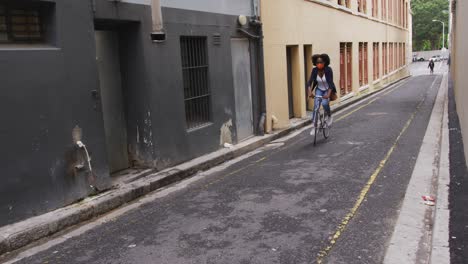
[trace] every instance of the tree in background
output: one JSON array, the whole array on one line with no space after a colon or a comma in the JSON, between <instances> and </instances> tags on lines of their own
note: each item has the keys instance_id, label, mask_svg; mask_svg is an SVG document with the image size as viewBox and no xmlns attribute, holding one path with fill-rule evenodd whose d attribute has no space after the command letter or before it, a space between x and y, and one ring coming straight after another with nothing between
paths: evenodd
<instances>
[{"instance_id":1,"label":"tree in background","mask_svg":"<svg viewBox=\"0 0 468 264\"><path fill-rule=\"evenodd\" d=\"M435 19L445 22L446 28L446 42L447 40L449 12L449 0L412 0L411 3L413 15L413 51L431 50L442 49L442 27L441 23L431 21Z\"/></svg>"}]
</instances>

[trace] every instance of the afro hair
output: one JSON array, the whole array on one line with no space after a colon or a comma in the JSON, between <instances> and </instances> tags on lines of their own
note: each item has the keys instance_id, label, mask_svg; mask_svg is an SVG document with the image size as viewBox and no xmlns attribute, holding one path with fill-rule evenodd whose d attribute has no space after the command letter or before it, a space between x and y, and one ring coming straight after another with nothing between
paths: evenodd
<instances>
[{"instance_id":1,"label":"afro hair","mask_svg":"<svg viewBox=\"0 0 468 264\"><path fill-rule=\"evenodd\" d=\"M312 62L315 67L317 63L317 61L320 57L321 58L325 64L325 65L327 68L330 64L330 57L326 54L317 54L312 56Z\"/></svg>"}]
</instances>

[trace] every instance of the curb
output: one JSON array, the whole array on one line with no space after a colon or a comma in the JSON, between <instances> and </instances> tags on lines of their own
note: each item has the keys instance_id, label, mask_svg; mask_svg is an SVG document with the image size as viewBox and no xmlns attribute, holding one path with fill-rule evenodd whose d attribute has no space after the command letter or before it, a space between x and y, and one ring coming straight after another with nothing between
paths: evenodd
<instances>
[{"instance_id":1,"label":"curb","mask_svg":"<svg viewBox=\"0 0 468 264\"><path fill-rule=\"evenodd\" d=\"M437 201L434 216L434 223L432 235L432 248L430 260L430 264L437 264L448 263L450 262L449 235L449 221L450 217L449 200L450 172L449 150L450 146L449 139L448 114L448 92L445 96L443 120L442 124L441 145L439 167L439 176L437 184ZM446 90L448 91L448 77L445 73L441 84L444 85Z\"/></svg>"},{"instance_id":2,"label":"curb","mask_svg":"<svg viewBox=\"0 0 468 264\"><path fill-rule=\"evenodd\" d=\"M312 123L310 119L304 118L293 124L289 128L263 136L258 136L238 144L231 149L222 149L156 173L143 172L147 175L136 177L135 181L119 184L116 188L89 198L75 204L12 224L0 228L0 255L19 249L39 240L47 237L65 229L100 216L163 187L190 177L198 172L203 171L245 154L289 134ZM388 84L380 89L372 91L361 96L351 99L332 107L332 112L337 112L369 97L375 95L400 82L410 77L408 76Z\"/></svg>"},{"instance_id":3,"label":"curb","mask_svg":"<svg viewBox=\"0 0 468 264\"><path fill-rule=\"evenodd\" d=\"M443 123L445 119L446 102L447 90L442 81L438 89L434 105L432 107L431 115L424 136L411 176L410 181L406 189L405 195L384 257L383 264L419 263L422 261L428 264L432 253L438 256L442 256L433 249L433 226L439 224L434 221L436 208L423 204L421 195L437 195L437 185L440 178L441 151L442 137L444 130ZM434 81L431 87L436 83L438 76Z\"/></svg>"}]
</instances>

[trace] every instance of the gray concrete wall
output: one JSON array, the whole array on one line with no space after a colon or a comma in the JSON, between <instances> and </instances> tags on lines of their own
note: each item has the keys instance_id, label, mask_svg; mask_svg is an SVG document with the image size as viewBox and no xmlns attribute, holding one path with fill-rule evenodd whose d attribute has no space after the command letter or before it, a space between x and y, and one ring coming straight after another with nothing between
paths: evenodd
<instances>
[{"instance_id":1,"label":"gray concrete wall","mask_svg":"<svg viewBox=\"0 0 468 264\"><path fill-rule=\"evenodd\" d=\"M56 1L53 16L57 21L54 31L47 33L53 35L53 41L40 45L0 45L0 76L2 91L0 99L0 119L2 123L0 135L1 148L0 153L0 167L3 171L0 175L0 226L68 204L79 198L86 196L91 192L90 184L95 185L102 189L108 188L109 176L107 166L102 118L97 102L90 91L98 89L97 69L95 55L93 22L90 1ZM95 179L85 170L77 170L74 166L83 162L84 152L76 147L72 139L72 129L78 125L82 130L82 140L91 154Z\"/></svg>"},{"instance_id":2,"label":"gray concrete wall","mask_svg":"<svg viewBox=\"0 0 468 264\"><path fill-rule=\"evenodd\" d=\"M161 5L165 7L190 10L214 13L233 15L244 15L249 16L253 15L253 7L252 0L161 0ZM124 2L142 4L146 5L150 5L151 0L124 0Z\"/></svg>"},{"instance_id":3,"label":"gray concrete wall","mask_svg":"<svg viewBox=\"0 0 468 264\"><path fill-rule=\"evenodd\" d=\"M126 108L129 151L133 165L162 169L220 148L221 127L230 120L235 124L235 107L232 74L230 39L234 37L244 37L237 29L237 16L163 7L164 23L168 38L166 42L158 44L150 42L151 14L149 5L110 2L106 0L91 1L56 1L56 45L44 47L6 48L0 45L0 66L4 95L0 100L2 120L6 120L1 130L0 138L3 145L0 165L3 169L0 188L0 226L55 209L91 194L90 184L104 190L111 182L107 160L103 120L100 100L93 96L93 90L99 92L99 78L97 70L94 34L94 30L116 30L119 35L122 81ZM207 36L212 109L212 124L190 132L186 131L180 48L180 36ZM75 167L84 151L77 149L72 140L72 129L77 125L83 129L83 141L91 152L94 178L86 171L77 171ZM256 119L258 120L258 96L255 71L253 71L253 97ZM213 34L221 34L221 44L216 46L213 42ZM257 69L255 45L252 45L253 69ZM236 142L235 127L231 127L232 139Z\"/></svg>"}]
</instances>

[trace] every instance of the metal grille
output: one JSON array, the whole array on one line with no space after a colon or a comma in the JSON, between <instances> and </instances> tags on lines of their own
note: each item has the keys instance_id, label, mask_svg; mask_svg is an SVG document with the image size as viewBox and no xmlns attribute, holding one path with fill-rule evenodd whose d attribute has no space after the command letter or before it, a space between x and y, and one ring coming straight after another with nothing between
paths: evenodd
<instances>
[{"instance_id":1,"label":"metal grille","mask_svg":"<svg viewBox=\"0 0 468 264\"><path fill-rule=\"evenodd\" d=\"M188 129L194 129L205 125L211 122L211 105L209 83L208 68L207 37L189 37L183 36L181 39L181 52L182 60L183 80L185 105L186 123Z\"/></svg>"},{"instance_id":2,"label":"metal grille","mask_svg":"<svg viewBox=\"0 0 468 264\"><path fill-rule=\"evenodd\" d=\"M38 8L29 7L23 8L10 7L5 5L0 5L0 43L25 42L31 43L43 41L43 32L41 22L41 16Z\"/></svg>"}]
</instances>

